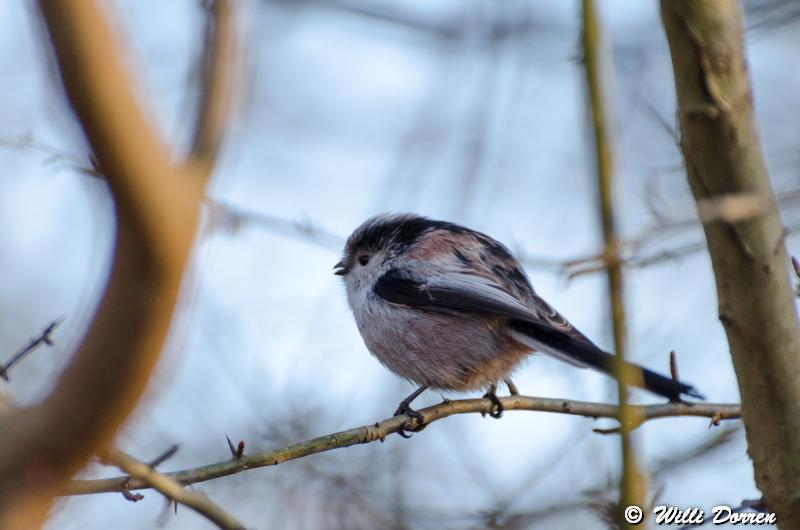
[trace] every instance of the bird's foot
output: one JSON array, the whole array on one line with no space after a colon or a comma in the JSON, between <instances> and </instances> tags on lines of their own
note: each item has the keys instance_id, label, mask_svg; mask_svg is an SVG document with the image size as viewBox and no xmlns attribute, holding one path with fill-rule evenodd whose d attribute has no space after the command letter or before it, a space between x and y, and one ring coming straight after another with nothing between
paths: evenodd
<instances>
[{"instance_id":1,"label":"bird's foot","mask_svg":"<svg viewBox=\"0 0 800 530\"><path fill-rule=\"evenodd\" d=\"M409 433L418 432L424 429L425 418L423 414L411 408L409 403L403 402L400 403L400 404L394 413L394 417L404 415L408 416L410 420L416 420L416 426L410 429L406 427L409 422L403 425L397 432L399 435L405 438L409 438L413 436Z\"/></svg>"},{"instance_id":2,"label":"bird's foot","mask_svg":"<svg viewBox=\"0 0 800 530\"><path fill-rule=\"evenodd\" d=\"M495 419L498 419L502 417L504 410L504 406L499 398L496 394L496 385L491 385L488 391L482 397L488 399L492 402L492 406L488 412L489 416Z\"/></svg>"},{"instance_id":3,"label":"bird's foot","mask_svg":"<svg viewBox=\"0 0 800 530\"><path fill-rule=\"evenodd\" d=\"M416 426L408 430L404 424L398 431L398 434L405 438L409 438L412 436L407 432L418 432L423 429L425 420L424 415L410 407L410 404L423 392L430 386L426 384L421 386L403 400L399 405L393 416L407 415L410 420L416 420Z\"/></svg>"}]
</instances>

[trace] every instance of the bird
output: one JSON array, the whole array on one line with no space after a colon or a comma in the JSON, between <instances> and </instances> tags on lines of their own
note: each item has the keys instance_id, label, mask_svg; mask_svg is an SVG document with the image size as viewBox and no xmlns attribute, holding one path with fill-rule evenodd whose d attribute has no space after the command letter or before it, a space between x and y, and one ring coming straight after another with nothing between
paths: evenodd
<instances>
[{"instance_id":1,"label":"bird","mask_svg":"<svg viewBox=\"0 0 800 530\"><path fill-rule=\"evenodd\" d=\"M431 219L414 214L386 213L371 217L355 229L347 239L342 258L334 267L334 273L343 278L348 303L367 349L390 371L419 386L397 408L395 416L405 414L423 424L424 416L411 407L411 403L428 388L462 392L486 389L484 396L493 403L490 415L500 418L504 408L496 393L499 382L505 382L512 394L518 393L510 375L532 352L541 352L577 367L593 369L615 377L615 356L598 347L537 293L519 262L506 246L484 233L450 222ZM691 385L631 363L626 363L633 384L672 401L682 401L683 395L703 399L702 395Z\"/></svg>"}]
</instances>

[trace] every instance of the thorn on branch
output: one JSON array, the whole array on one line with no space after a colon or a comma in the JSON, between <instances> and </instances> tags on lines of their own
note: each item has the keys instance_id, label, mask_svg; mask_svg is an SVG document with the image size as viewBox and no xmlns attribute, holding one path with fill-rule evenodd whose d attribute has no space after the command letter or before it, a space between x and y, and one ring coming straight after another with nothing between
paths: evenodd
<instances>
[{"instance_id":1,"label":"thorn on branch","mask_svg":"<svg viewBox=\"0 0 800 530\"><path fill-rule=\"evenodd\" d=\"M677 364L676 353L673 349L670 353L669 362L670 360L670 368L671 378L675 381L680 381Z\"/></svg>"},{"instance_id":2,"label":"thorn on branch","mask_svg":"<svg viewBox=\"0 0 800 530\"><path fill-rule=\"evenodd\" d=\"M179 444L173 444L163 453L157 457L147 464L150 467L154 469L164 462L170 458L175 455L179 448Z\"/></svg>"},{"instance_id":3,"label":"thorn on branch","mask_svg":"<svg viewBox=\"0 0 800 530\"><path fill-rule=\"evenodd\" d=\"M708 428L721 426L720 425L721 421L722 421L723 417L721 413L717 412L711 417L710 422Z\"/></svg>"},{"instance_id":4,"label":"thorn on branch","mask_svg":"<svg viewBox=\"0 0 800 530\"><path fill-rule=\"evenodd\" d=\"M615 427L609 428L593 428L592 431L598 434L604 435L615 434L622 434L623 425L620 425ZM635 416L632 420L627 423L626 431L631 432L639 427L647 420L646 416Z\"/></svg>"},{"instance_id":5,"label":"thorn on branch","mask_svg":"<svg viewBox=\"0 0 800 530\"><path fill-rule=\"evenodd\" d=\"M11 380L8 373L11 368L41 344L46 344L53 347L54 343L52 338L52 334L57 327L65 318L63 315L49 324L38 337L31 339L27 345L15 353L9 361L4 365L0 365L0 378L7 382Z\"/></svg>"},{"instance_id":6,"label":"thorn on branch","mask_svg":"<svg viewBox=\"0 0 800 530\"><path fill-rule=\"evenodd\" d=\"M237 460L242 458L244 454L245 443L244 440L240 440L237 446L235 448L230 438L229 438L227 434L225 435L232 457Z\"/></svg>"}]
</instances>

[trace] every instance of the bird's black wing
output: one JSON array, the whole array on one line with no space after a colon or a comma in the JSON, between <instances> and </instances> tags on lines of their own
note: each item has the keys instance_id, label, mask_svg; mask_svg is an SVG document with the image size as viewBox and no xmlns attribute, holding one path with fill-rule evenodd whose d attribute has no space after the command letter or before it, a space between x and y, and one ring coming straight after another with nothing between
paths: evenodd
<instances>
[{"instance_id":1,"label":"bird's black wing","mask_svg":"<svg viewBox=\"0 0 800 530\"><path fill-rule=\"evenodd\" d=\"M450 271L421 278L412 270L401 268L391 268L379 278L374 287L374 293L388 302L427 310L450 312L467 312L508 318L511 330L523 343L574 365L593 368L613 376L615 369L614 356L600 349L576 329L561 315L535 293L529 306L507 290L485 277L458 271ZM642 372L642 385L647 389L673 400L679 400L681 393L701 397L693 387L638 366L629 365Z\"/></svg>"},{"instance_id":2,"label":"bird's black wing","mask_svg":"<svg viewBox=\"0 0 800 530\"><path fill-rule=\"evenodd\" d=\"M393 268L382 275L377 281L374 287L374 292L383 299L392 303L432 310L441 310L458 311L484 314L488 316L499 316L526 321L534 321L538 318L516 297L484 277L460 272L449 272L437 275L421 280L411 270L400 268Z\"/></svg>"}]
</instances>

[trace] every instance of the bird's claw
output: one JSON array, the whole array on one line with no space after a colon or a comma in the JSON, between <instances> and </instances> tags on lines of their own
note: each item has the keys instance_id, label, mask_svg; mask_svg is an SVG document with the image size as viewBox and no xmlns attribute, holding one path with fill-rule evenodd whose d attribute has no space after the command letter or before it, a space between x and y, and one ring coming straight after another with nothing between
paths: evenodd
<instances>
[{"instance_id":1,"label":"bird's claw","mask_svg":"<svg viewBox=\"0 0 800 530\"><path fill-rule=\"evenodd\" d=\"M425 418L423 414L413 409L407 403L401 403L394 414L395 417L403 415L408 416L410 420L416 420L417 426L413 428L406 428L406 425L412 422L408 422L401 427L397 432L401 436L406 439L411 438L412 434L409 433L419 432L424 429Z\"/></svg>"},{"instance_id":2,"label":"bird's claw","mask_svg":"<svg viewBox=\"0 0 800 530\"><path fill-rule=\"evenodd\" d=\"M503 416L504 408L503 404L492 388L482 397L491 400L492 406L488 412L489 416L495 419L499 419Z\"/></svg>"}]
</instances>

